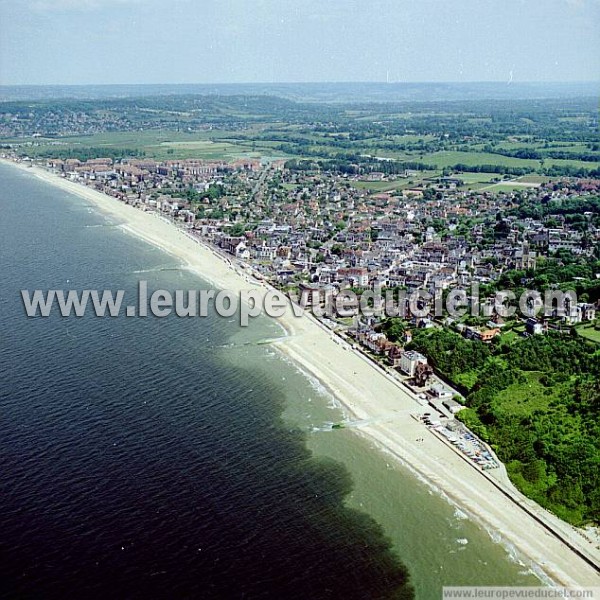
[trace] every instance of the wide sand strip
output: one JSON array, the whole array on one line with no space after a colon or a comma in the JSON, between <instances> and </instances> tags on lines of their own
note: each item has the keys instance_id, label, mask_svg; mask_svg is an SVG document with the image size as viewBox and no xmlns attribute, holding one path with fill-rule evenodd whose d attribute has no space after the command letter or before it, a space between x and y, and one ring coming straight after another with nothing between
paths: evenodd
<instances>
[{"instance_id":1,"label":"wide sand strip","mask_svg":"<svg viewBox=\"0 0 600 600\"><path fill-rule=\"evenodd\" d=\"M338 399L353 418L368 420L368 424L360 428L360 434L368 437L383 451L399 460L440 489L474 519L509 543L536 568L541 568L550 579L558 584L570 586L600 586L600 552L597 546L579 531L525 498L499 472L491 476L479 470L432 434L410 415L423 410L408 391L340 339L307 315L296 318L290 307L280 321L289 336L273 344L321 381ZM256 281L230 261L206 245L198 242L156 214L131 207L111 197L38 168L15 165L24 171L66 191L85 198L123 224L123 228L177 257L217 288L236 292L259 289L265 294L270 287Z\"/></svg>"}]
</instances>

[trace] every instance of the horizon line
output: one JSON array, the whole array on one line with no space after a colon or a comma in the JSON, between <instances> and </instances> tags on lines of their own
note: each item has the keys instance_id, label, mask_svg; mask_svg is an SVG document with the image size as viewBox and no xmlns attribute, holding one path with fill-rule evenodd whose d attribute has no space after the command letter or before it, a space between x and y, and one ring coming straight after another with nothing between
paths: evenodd
<instances>
[{"instance_id":1,"label":"horizon line","mask_svg":"<svg viewBox=\"0 0 600 600\"><path fill-rule=\"evenodd\" d=\"M373 85L379 84L386 85L411 85L415 84L432 85L462 85L485 84L516 85L575 85L579 84L594 85L600 85L600 79L596 80L549 80L537 81L533 80L525 81L487 80L458 81L444 80L427 80L393 81L378 80L352 81L280 81L238 82L146 82L92 83L94 82L80 83L0 83L0 88L31 87L88 87L92 86L103 87L132 86L218 86L269 85Z\"/></svg>"}]
</instances>

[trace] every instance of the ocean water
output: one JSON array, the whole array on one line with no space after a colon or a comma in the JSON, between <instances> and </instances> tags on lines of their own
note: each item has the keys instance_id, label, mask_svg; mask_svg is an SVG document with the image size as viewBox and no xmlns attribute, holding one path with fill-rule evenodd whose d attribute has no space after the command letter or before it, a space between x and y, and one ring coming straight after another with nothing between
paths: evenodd
<instances>
[{"instance_id":1,"label":"ocean water","mask_svg":"<svg viewBox=\"0 0 600 600\"><path fill-rule=\"evenodd\" d=\"M411 598L408 577L419 598L437 598L444 584L536 585L539 581L500 542L497 532L487 532L403 467L387 458L352 431L319 432L318 425L341 418L342 412L325 390L261 341L282 335L276 322L261 318L242 331L233 320L216 317L188 319L70 317L26 318L20 296L20 289L122 289L132 299L139 279L147 280L150 289L200 288L209 286L182 268L176 259L123 232L117 224L76 196L71 196L0 164L0 256L3 279L0 294L0 585L6 598Z\"/></svg>"}]
</instances>

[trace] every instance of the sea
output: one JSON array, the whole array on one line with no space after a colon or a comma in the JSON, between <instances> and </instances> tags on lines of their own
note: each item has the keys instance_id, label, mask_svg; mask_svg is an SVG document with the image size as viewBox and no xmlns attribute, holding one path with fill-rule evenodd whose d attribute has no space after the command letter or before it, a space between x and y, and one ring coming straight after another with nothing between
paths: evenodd
<instances>
[{"instance_id":1,"label":"sea","mask_svg":"<svg viewBox=\"0 0 600 600\"><path fill-rule=\"evenodd\" d=\"M71 195L10 166L0 165L0 504L0 597L12 599L201 599L440 598L443 585L540 585L534 569L502 537L502 533L487 529L409 469L375 447L355 429L331 430L327 424L344 419L343 409L325 388L287 359L269 342L285 334L275 319L259 318L243 329L233 317L96 317L26 316L20 290L77 289L124 290L127 298L134 298L139 280L147 280L149 289L208 289L211 285L190 272L177 259L122 230L122 224L78 196Z\"/></svg>"}]
</instances>

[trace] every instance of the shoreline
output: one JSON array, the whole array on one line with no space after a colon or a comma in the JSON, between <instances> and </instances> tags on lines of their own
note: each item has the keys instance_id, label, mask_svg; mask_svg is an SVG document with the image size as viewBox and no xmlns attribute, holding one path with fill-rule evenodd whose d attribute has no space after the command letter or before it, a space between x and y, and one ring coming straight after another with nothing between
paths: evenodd
<instances>
[{"instance_id":1,"label":"shoreline","mask_svg":"<svg viewBox=\"0 0 600 600\"><path fill-rule=\"evenodd\" d=\"M437 488L456 506L467 513L491 535L494 531L532 564L525 565L539 575L540 570L553 582L568 586L600 586L600 574L590 563L600 564L600 552L579 530L560 520L520 494L501 477L493 477L469 464L428 431L422 443L414 444L427 430L409 415L420 408L408 391L392 380L374 364L354 350L310 315L296 318L290 310L278 322L288 337L273 341L272 345L324 385L351 416L369 422L355 432L373 443L379 451L392 456L415 474ZM247 289L257 289L268 292L269 283L255 280L224 255L152 212L145 212L83 185L63 179L38 167L28 167L3 158L2 162L85 199L104 212L119 219L123 230L182 260L188 269L218 288L237 292Z\"/></svg>"}]
</instances>

